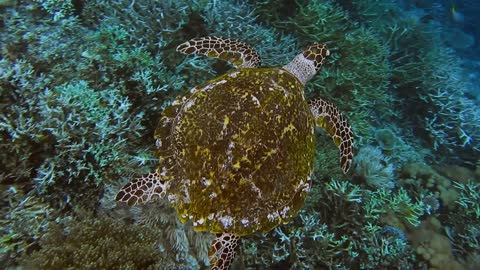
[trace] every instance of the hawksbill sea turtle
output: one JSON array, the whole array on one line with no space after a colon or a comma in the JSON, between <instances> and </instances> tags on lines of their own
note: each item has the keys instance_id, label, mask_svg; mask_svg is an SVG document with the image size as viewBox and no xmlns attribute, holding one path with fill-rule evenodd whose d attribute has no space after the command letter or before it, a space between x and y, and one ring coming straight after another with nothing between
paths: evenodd
<instances>
[{"instance_id":1,"label":"hawksbill sea turtle","mask_svg":"<svg viewBox=\"0 0 480 270\"><path fill-rule=\"evenodd\" d=\"M283 67L259 67L260 59L256 51L248 45L239 41L212 36L192 39L178 46L177 51L186 54L195 54L218 58L228 61L234 66L233 70L195 87L188 93L178 98L163 111L155 135L159 166L155 172L133 180L118 192L115 200L134 205L150 202L166 196L176 210L182 223L191 220L196 231L207 231L217 235L209 251L211 270L227 270L234 259L236 245L240 237L257 232L268 232L278 225L289 222L302 206L310 188L314 157L314 131L316 125L325 129L332 137L340 152L340 164L345 173L349 170L352 161L353 133L345 118L333 104L321 99L306 102L304 95L304 86L318 71L330 53L325 44L312 44Z\"/></svg>"}]
</instances>

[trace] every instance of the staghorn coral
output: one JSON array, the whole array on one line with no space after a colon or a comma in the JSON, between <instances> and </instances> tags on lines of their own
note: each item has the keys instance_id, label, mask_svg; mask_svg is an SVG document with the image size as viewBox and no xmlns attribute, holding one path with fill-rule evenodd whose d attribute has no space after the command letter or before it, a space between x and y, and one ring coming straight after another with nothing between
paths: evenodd
<instances>
[{"instance_id":1,"label":"staghorn coral","mask_svg":"<svg viewBox=\"0 0 480 270\"><path fill-rule=\"evenodd\" d=\"M78 206L94 209L103 187L104 181L121 178L130 167L134 172L139 168L128 165L132 155L136 157L136 151L123 143L128 137L132 142L144 130L140 122L143 113L133 111L132 104L128 98L122 95L122 85L115 89L115 84L101 84L95 79L95 63L87 61L82 56L82 50L89 46L83 40L91 31L80 24L78 18L68 17L54 22L42 13L35 13L35 9L21 5L15 11L9 10L2 16L4 23L4 31L1 37L0 85L1 107L4 113L0 118L0 142L3 155L14 152L14 156L2 157L1 167L8 176L8 181L32 183L28 187L45 196L49 202L57 208L68 209Z\"/></svg>"},{"instance_id":2,"label":"staghorn coral","mask_svg":"<svg viewBox=\"0 0 480 270\"><path fill-rule=\"evenodd\" d=\"M297 40L293 35L277 29L265 26L257 22L257 17L253 14L257 11L255 7L247 4L229 0L231 1L214 1L209 3L201 15L205 22L205 27L210 35L217 35L235 38L254 45L258 52L262 57L262 65L269 66L280 66L285 64L297 54L300 49ZM242 19L241 23L236 22L240 16ZM217 18L225 18L225 20L220 20Z\"/></svg>"},{"instance_id":3,"label":"staghorn coral","mask_svg":"<svg viewBox=\"0 0 480 270\"><path fill-rule=\"evenodd\" d=\"M138 136L143 127L138 123L143 114L131 115L129 111L131 104L114 89L95 91L84 81L52 88L39 89L34 87L37 79L33 74L33 70L19 74L14 70L10 74L7 69L2 78L4 84L9 84L22 99L21 103L8 104L5 108L10 112L0 120L3 145L7 152L22 153L26 156L36 155L26 162L22 161L23 166L27 166L38 193L51 196L51 202L55 204L66 205L72 200L93 209L99 195L97 187L114 175L119 176L124 173L131 155L136 155L122 142L132 136ZM6 168L16 168L8 163L8 159L4 159ZM24 62L18 60L17 64L29 68ZM12 171L12 175L19 180L21 176ZM25 150L22 145L28 145Z\"/></svg>"},{"instance_id":4,"label":"staghorn coral","mask_svg":"<svg viewBox=\"0 0 480 270\"><path fill-rule=\"evenodd\" d=\"M470 153L461 158L466 158L479 151L479 135L480 111L473 101L466 97L464 92L470 86L461 79L460 59L455 56L452 50L443 45L440 31L444 28L433 21L425 23L413 16L406 16L399 7L389 0L352 1L350 8L354 15L365 24L371 26L391 49L389 59L393 66L392 81L392 86L396 91L397 104L402 105L404 113L400 116L423 138L423 143L428 143L435 150L445 154L445 158L457 159L458 155L452 153Z\"/></svg>"},{"instance_id":5,"label":"staghorn coral","mask_svg":"<svg viewBox=\"0 0 480 270\"><path fill-rule=\"evenodd\" d=\"M363 256L365 256L360 265L360 269L377 269L386 268L405 269L405 270L414 268L414 261L417 259L415 254L409 245L407 237L403 231L393 226L378 227L374 226L369 226L366 241L360 242L361 249L364 250ZM418 265L416 269L421 269Z\"/></svg>"},{"instance_id":6,"label":"staghorn coral","mask_svg":"<svg viewBox=\"0 0 480 270\"><path fill-rule=\"evenodd\" d=\"M366 221L383 220L386 224L400 228L402 228L419 225L421 221L420 219L425 210L423 202L420 198L412 198L405 189L401 188L393 194L391 192L385 189L379 189L375 191L367 191L368 197L363 206L365 213L364 217Z\"/></svg>"},{"instance_id":7,"label":"staghorn coral","mask_svg":"<svg viewBox=\"0 0 480 270\"><path fill-rule=\"evenodd\" d=\"M26 252L30 252L35 248L43 234L49 229L50 223L54 222L61 223L69 218L59 217L59 211L51 207L40 198L32 194L24 194L19 185L9 185L2 188L1 196L2 200L0 211L1 218L0 219L0 241L1 245L0 252L0 262L2 266L7 267L16 265L16 259Z\"/></svg>"},{"instance_id":8,"label":"staghorn coral","mask_svg":"<svg viewBox=\"0 0 480 270\"><path fill-rule=\"evenodd\" d=\"M58 21L74 14L75 8L74 3L72 3L76 1L68 0L33 0L33 4L34 3L38 5L51 16L53 21Z\"/></svg>"},{"instance_id":9,"label":"staghorn coral","mask_svg":"<svg viewBox=\"0 0 480 270\"><path fill-rule=\"evenodd\" d=\"M307 197L306 207L291 224L284 225L265 235L252 236L244 240L241 246L246 267L265 269L283 266L293 269L352 269L375 268L417 269L427 269L425 265L418 260L405 235L411 221L419 225L419 216L422 212L421 203L413 204L410 195L404 190L392 194L384 189L374 192L362 189L358 186L347 181L332 180L325 183L318 182L312 187L311 196ZM379 197L378 193L384 194Z\"/></svg>"}]
</instances>

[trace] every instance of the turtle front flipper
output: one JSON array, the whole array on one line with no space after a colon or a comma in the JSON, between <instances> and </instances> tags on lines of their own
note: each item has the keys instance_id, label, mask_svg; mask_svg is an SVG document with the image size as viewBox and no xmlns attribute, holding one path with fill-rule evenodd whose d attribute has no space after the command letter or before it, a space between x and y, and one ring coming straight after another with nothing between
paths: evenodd
<instances>
[{"instance_id":1,"label":"turtle front flipper","mask_svg":"<svg viewBox=\"0 0 480 270\"><path fill-rule=\"evenodd\" d=\"M133 180L122 188L117 194L115 199L121 202L125 202L129 205L135 205L142 204L147 202L156 200L164 197L166 193L166 189L168 188L168 182L161 180L158 171L141 177Z\"/></svg>"},{"instance_id":2,"label":"turtle front flipper","mask_svg":"<svg viewBox=\"0 0 480 270\"><path fill-rule=\"evenodd\" d=\"M310 107L314 115L317 126L318 126L326 130L331 136L335 144L340 149L340 161L343 172L347 173L351 165L353 157L353 133L351 128L346 119L334 105L322 99L316 99L309 102Z\"/></svg>"},{"instance_id":3,"label":"turtle front flipper","mask_svg":"<svg viewBox=\"0 0 480 270\"><path fill-rule=\"evenodd\" d=\"M239 236L233 234L227 233L217 234L217 237L213 241L209 251L210 270L228 270L233 261L235 254L235 249L238 243Z\"/></svg>"},{"instance_id":4,"label":"turtle front flipper","mask_svg":"<svg viewBox=\"0 0 480 270\"><path fill-rule=\"evenodd\" d=\"M232 39L226 39L214 36L207 37L195 38L183 43L178 46L176 50L185 54L198 54L221 59L229 62L237 68L244 67L254 68L260 66L260 58L257 52L250 46L245 43Z\"/></svg>"}]
</instances>

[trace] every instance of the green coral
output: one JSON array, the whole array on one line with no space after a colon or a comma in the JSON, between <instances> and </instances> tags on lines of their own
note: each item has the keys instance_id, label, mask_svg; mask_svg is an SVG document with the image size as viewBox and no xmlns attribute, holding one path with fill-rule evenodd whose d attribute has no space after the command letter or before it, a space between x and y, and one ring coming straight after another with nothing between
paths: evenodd
<instances>
[{"instance_id":1,"label":"green coral","mask_svg":"<svg viewBox=\"0 0 480 270\"><path fill-rule=\"evenodd\" d=\"M22 257L21 264L25 267L32 267L36 269L154 269L155 264L161 262L163 258L157 246L158 233L145 227L135 226L127 226L120 222L103 218L91 218L81 221L71 221L65 229L60 226L52 226L49 231L40 241L40 249Z\"/></svg>"},{"instance_id":2,"label":"green coral","mask_svg":"<svg viewBox=\"0 0 480 270\"><path fill-rule=\"evenodd\" d=\"M392 268L399 269L423 269L407 240L405 227L418 225L423 208L421 203L413 203L412 196L402 189L393 193L384 189L376 191L369 191L347 181L334 179L325 183L315 181L310 195L307 199L306 206L291 223L279 227L265 236L251 236L243 241L241 248L247 255L246 262L248 267L267 268L282 264L287 265L293 269L321 269L325 268L346 269ZM400 220L399 224L394 224Z\"/></svg>"},{"instance_id":3,"label":"green coral","mask_svg":"<svg viewBox=\"0 0 480 270\"><path fill-rule=\"evenodd\" d=\"M447 48L441 38L442 26L432 22L423 22L413 16L405 16L400 7L391 1L385 0L353 0L351 10L353 14L363 24L371 27L390 49L389 61L394 68L391 78L392 87L397 93L397 104L401 104L403 113L399 116L420 135L424 143L443 153L445 158L455 159L459 157L450 153L466 153L464 159L479 152L480 111L476 107L473 101L464 96L464 91L469 87L461 77L460 60L451 49Z\"/></svg>"},{"instance_id":4,"label":"green coral","mask_svg":"<svg viewBox=\"0 0 480 270\"><path fill-rule=\"evenodd\" d=\"M0 207L0 212L1 216L0 221L0 241L1 245L0 252L0 261L3 266L8 267L16 264L15 260L20 256L26 252L30 252L37 245L39 240L42 236L49 228L50 223L54 222L59 213L57 209L52 208L41 199L34 195L30 194L24 194L22 190L19 186L12 185L7 187L2 187L1 197L6 199L8 203ZM59 218L55 221L59 223L63 222L64 218Z\"/></svg>"},{"instance_id":5,"label":"green coral","mask_svg":"<svg viewBox=\"0 0 480 270\"><path fill-rule=\"evenodd\" d=\"M367 224L365 228L366 234L366 241L360 242L360 247L363 251L364 258L360 264L360 269L377 269L388 268L403 269L405 270L414 268L412 262L417 259L414 253L409 246L408 240L404 232L397 228L390 226L383 227L371 226L371 224Z\"/></svg>"},{"instance_id":6,"label":"green coral","mask_svg":"<svg viewBox=\"0 0 480 270\"><path fill-rule=\"evenodd\" d=\"M26 63L18 60L17 65L24 67L23 74L18 74L15 68L11 73L7 68L0 78L1 83L10 85L24 100L23 104L14 103L7 105L9 113L0 118L0 129L3 133L2 146L7 152L22 153L31 158L20 163L28 171L38 193L48 196L51 203L63 208L74 200L75 204L94 209L102 185L112 178L119 178L129 166L133 171L138 170L129 163L130 155L135 156L136 152L123 142L131 136L139 136L143 128L140 122L142 114L131 114L130 110L131 104L127 98L121 96L118 90L112 89L97 91L91 88L85 80L51 88L37 89L35 85L37 79ZM9 159L4 159L5 167L11 169L12 177L20 181L24 173L17 170L15 165L10 163ZM23 106L28 106L30 110L25 110Z\"/></svg>"},{"instance_id":7,"label":"green coral","mask_svg":"<svg viewBox=\"0 0 480 270\"><path fill-rule=\"evenodd\" d=\"M74 11L74 5L71 0L33 0L34 3L38 4L41 8L52 16L53 21L58 21L65 18L65 17L73 15Z\"/></svg>"},{"instance_id":8,"label":"green coral","mask_svg":"<svg viewBox=\"0 0 480 270\"><path fill-rule=\"evenodd\" d=\"M475 218L480 220L480 185L477 183L471 181L465 184L455 182L454 184L455 188L459 190L460 192L459 196L456 202L461 208L463 208L467 215Z\"/></svg>"}]
</instances>

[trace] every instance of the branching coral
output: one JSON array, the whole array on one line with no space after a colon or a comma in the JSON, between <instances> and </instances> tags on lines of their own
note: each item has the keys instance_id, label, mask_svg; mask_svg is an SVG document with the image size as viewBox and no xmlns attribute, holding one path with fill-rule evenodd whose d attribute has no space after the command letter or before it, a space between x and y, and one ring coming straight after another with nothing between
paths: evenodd
<instances>
[{"instance_id":1,"label":"branching coral","mask_svg":"<svg viewBox=\"0 0 480 270\"><path fill-rule=\"evenodd\" d=\"M466 97L464 93L467 86L460 76L461 71L459 59L454 55L453 51L444 46L440 34L441 26L433 22L425 23L412 16L405 16L398 6L387 0L373 0L369 1L353 1L352 13L374 29L390 48L390 61L394 67L392 82L400 101L398 102L406 113L402 116L416 128L416 133L423 136L423 140L431 145L436 150L448 153L446 157L457 158L450 153L458 153L459 149L470 153L479 151L479 128L480 112L473 102Z\"/></svg>"},{"instance_id":2,"label":"branching coral","mask_svg":"<svg viewBox=\"0 0 480 270\"><path fill-rule=\"evenodd\" d=\"M455 202L463 208L467 215L475 218L480 220L480 186L478 183L470 182L466 184L462 184L457 182L453 184L460 192L458 200Z\"/></svg>"},{"instance_id":3,"label":"branching coral","mask_svg":"<svg viewBox=\"0 0 480 270\"><path fill-rule=\"evenodd\" d=\"M411 269L415 266L411 263L416 260L416 256L410 248L407 237L403 231L395 227L389 226L382 227L371 226L365 230L368 231L366 241L359 242L360 248L364 251L363 256L365 256L360 265L361 269L368 269L391 268L393 267L397 269Z\"/></svg>"},{"instance_id":4,"label":"branching coral","mask_svg":"<svg viewBox=\"0 0 480 270\"><path fill-rule=\"evenodd\" d=\"M87 82L83 81L53 88L39 89L30 84L35 83L36 78L27 74L12 74L3 74L3 83L17 88L13 90L23 99L21 103L8 105L9 114L2 117L0 124L3 134L4 146L11 152L23 152L22 145L28 145L31 152L25 155L36 155L30 160L30 170L38 192L42 194L48 194L55 190L55 195L51 198L54 203L68 204L70 200L79 200L83 197L83 203L88 203L88 207L93 207L97 199L90 198L85 194L90 194L94 197L99 195L93 192L97 187L112 178L117 178L125 172L131 155L135 155L134 151L129 150L124 142L127 138L138 136L143 127L139 124L142 114L131 115L129 111L131 105L127 98L122 97L115 89L97 91L89 87ZM91 190L82 195L80 190ZM25 77L29 80L24 83L20 83Z\"/></svg>"},{"instance_id":5,"label":"branching coral","mask_svg":"<svg viewBox=\"0 0 480 270\"><path fill-rule=\"evenodd\" d=\"M53 21L58 21L68 16L73 15L74 11L74 5L71 0L33 0L33 2L39 5L44 10L49 13L52 17Z\"/></svg>"},{"instance_id":6,"label":"branching coral","mask_svg":"<svg viewBox=\"0 0 480 270\"><path fill-rule=\"evenodd\" d=\"M376 191L368 191L367 199L363 207L365 212L365 218L367 221L380 220L381 217L388 224L397 227L402 228L406 226L418 226L420 223L420 218L424 213L425 209L422 201L418 199L415 203L405 189L401 188L393 194L385 189L380 189Z\"/></svg>"},{"instance_id":7,"label":"branching coral","mask_svg":"<svg viewBox=\"0 0 480 270\"><path fill-rule=\"evenodd\" d=\"M406 191L402 190L393 194L384 189L374 192L362 189L358 186L347 181L333 180L326 183L315 183L311 195L307 200L307 206L292 223L281 226L265 236L253 236L244 240L242 246L243 252L249 255L245 259L248 267L266 268L271 267L271 262L285 265L297 269L321 269L326 268L345 269L395 267L399 269L421 269L422 262L416 262L416 257L408 243L405 232L410 223L419 224L419 218L422 213L422 207L421 202L414 203ZM264 254L261 257L255 254Z\"/></svg>"},{"instance_id":8,"label":"branching coral","mask_svg":"<svg viewBox=\"0 0 480 270\"><path fill-rule=\"evenodd\" d=\"M2 201L0 209L0 228L0 241L1 245L0 252L0 262L5 268L16 264L16 259L26 252L30 252L37 245L39 240L42 236L49 228L49 224L56 219L57 224L63 222L64 218L58 217L59 211L52 208L35 195L29 194L23 194L22 190L15 185L11 185L6 189L1 191L1 198L6 201Z\"/></svg>"},{"instance_id":9,"label":"branching coral","mask_svg":"<svg viewBox=\"0 0 480 270\"><path fill-rule=\"evenodd\" d=\"M65 230L60 226L52 226L50 230L40 241L40 249L22 258L22 265L39 269L154 269L155 264L162 262L166 265L165 257L160 252L157 245L158 233L148 228L137 226L127 226L119 222L107 219L98 219L92 218L81 221L72 221Z\"/></svg>"},{"instance_id":10,"label":"branching coral","mask_svg":"<svg viewBox=\"0 0 480 270\"><path fill-rule=\"evenodd\" d=\"M274 28L270 28L258 23L254 12L256 11L254 7L246 4L236 3L233 1L213 1L208 4L202 15L205 21L206 30L211 34L216 35L222 35L244 41L254 46L262 57L262 65L269 66L280 66L285 64L295 56L299 51L297 39L293 35L285 33ZM237 18L242 18L240 24ZM218 18L225 18L224 20Z\"/></svg>"}]
</instances>

